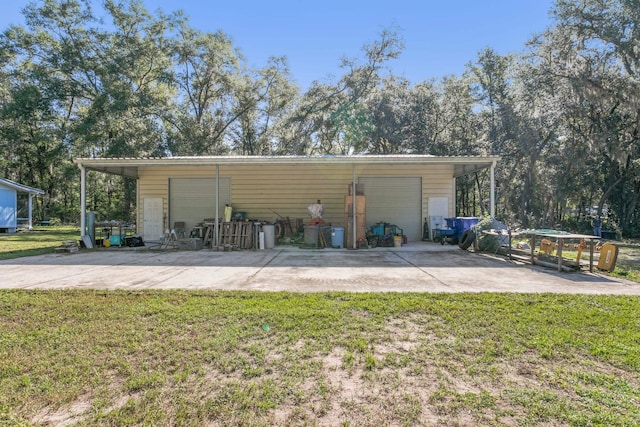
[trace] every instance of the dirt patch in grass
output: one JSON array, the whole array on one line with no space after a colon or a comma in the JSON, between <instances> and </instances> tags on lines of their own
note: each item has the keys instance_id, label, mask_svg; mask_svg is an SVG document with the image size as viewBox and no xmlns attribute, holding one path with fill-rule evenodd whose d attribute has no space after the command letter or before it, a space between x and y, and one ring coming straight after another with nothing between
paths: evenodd
<instances>
[{"instance_id":1,"label":"dirt patch in grass","mask_svg":"<svg viewBox=\"0 0 640 427\"><path fill-rule=\"evenodd\" d=\"M92 407L92 398L88 395L83 395L72 403L56 409L47 407L41 410L32 418L31 422L38 425L47 425L66 426L73 425L84 419L86 413L90 411Z\"/></svg>"}]
</instances>

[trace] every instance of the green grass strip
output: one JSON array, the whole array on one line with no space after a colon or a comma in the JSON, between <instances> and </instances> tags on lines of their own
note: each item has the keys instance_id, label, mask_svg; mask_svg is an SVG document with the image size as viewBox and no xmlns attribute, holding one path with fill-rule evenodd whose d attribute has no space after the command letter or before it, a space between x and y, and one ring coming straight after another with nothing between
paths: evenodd
<instances>
[{"instance_id":1,"label":"green grass strip","mask_svg":"<svg viewBox=\"0 0 640 427\"><path fill-rule=\"evenodd\" d=\"M327 293L307 294L234 292L142 291L29 291L3 290L0 299L0 425L58 424L101 425L434 425L637 425L640 419L640 298L616 296L488 294L373 294Z\"/></svg>"}]
</instances>

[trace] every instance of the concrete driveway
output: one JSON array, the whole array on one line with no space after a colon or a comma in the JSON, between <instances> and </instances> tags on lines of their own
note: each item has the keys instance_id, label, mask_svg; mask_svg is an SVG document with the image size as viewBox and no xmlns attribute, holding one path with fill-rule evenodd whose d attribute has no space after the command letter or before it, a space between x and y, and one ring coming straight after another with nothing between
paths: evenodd
<instances>
[{"instance_id":1,"label":"concrete driveway","mask_svg":"<svg viewBox=\"0 0 640 427\"><path fill-rule=\"evenodd\" d=\"M309 292L337 291L360 292L505 292L612 294L640 295L640 284L583 272L569 273L514 263L501 258L464 251L455 246L416 242L397 248L379 248L368 250L345 250L333 249L311 250L280 246L275 249L260 251L219 252L207 250L197 251L157 251L140 248L133 250L129 248L87 251L71 254L55 254L0 261L0 288L43 289L173 289L244 290Z\"/></svg>"}]
</instances>

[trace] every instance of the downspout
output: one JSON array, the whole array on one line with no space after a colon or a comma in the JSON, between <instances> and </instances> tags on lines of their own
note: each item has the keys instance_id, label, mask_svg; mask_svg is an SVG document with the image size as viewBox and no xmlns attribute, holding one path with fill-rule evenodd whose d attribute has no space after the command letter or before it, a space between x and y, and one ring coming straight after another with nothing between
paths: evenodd
<instances>
[{"instance_id":1,"label":"downspout","mask_svg":"<svg viewBox=\"0 0 640 427\"><path fill-rule=\"evenodd\" d=\"M357 249L357 226L356 205L357 207L356 198L356 183L355 162L352 166L352 186L353 184L352 191L352 225L353 249Z\"/></svg>"},{"instance_id":2,"label":"downspout","mask_svg":"<svg viewBox=\"0 0 640 427\"><path fill-rule=\"evenodd\" d=\"M81 181L81 192L80 205L81 203L80 210L81 217L80 219L81 237L84 237L86 234L86 171L85 167L81 164L79 164Z\"/></svg>"},{"instance_id":3,"label":"downspout","mask_svg":"<svg viewBox=\"0 0 640 427\"><path fill-rule=\"evenodd\" d=\"M494 160L491 166L490 171L490 216L492 219L495 218L495 173L496 161Z\"/></svg>"},{"instance_id":4,"label":"downspout","mask_svg":"<svg viewBox=\"0 0 640 427\"><path fill-rule=\"evenodd\" d=\"M219 223L218 225L219 217L219 192L220 188L219 179L219 164L216 164L216 205L215 214L214 237L214 241L216 245L216 248L219 247Z\"/></svg>"}]
</instances>

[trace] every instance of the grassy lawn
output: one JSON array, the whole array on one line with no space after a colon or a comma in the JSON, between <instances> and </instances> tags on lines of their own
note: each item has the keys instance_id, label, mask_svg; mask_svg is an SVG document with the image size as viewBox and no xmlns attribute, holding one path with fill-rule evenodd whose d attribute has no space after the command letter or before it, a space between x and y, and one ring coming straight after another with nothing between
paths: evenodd
<instances>
[{"instance_id":1,"label":"grassy lawn","mask_svg":"<svg viewBox=\"0 0 640 427\"><path fill-rule=\"evenodd\" d=\"M640 425L640 297L490 294L360 294L330 293L312 294L166 291L7 291L0 292L0 425L58 424L71 425L367 425L553 425Z\"/></svg>"},{"instance_id":2,"label":"grassy lawn","mask_svg":"<svg viewBox=\"0 0 640 427\"><path fill-rule=\"evenodd\" d=\"M0 234L0 260L17 258L26 256L39 255L49 253L53 253L55 248L61 246L62 242L66 240L79 240L80 232L78 227L36 227L31 231L23 231L13 234Z\"/></svg>"}]
</instances>

